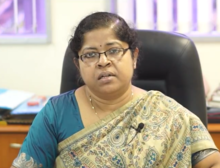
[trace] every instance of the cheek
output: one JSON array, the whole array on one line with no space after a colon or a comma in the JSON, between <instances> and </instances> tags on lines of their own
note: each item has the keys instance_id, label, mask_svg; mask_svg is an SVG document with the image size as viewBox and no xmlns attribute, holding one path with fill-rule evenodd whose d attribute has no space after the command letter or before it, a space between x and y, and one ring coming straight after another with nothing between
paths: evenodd
<instances>
[{"instance_id":1,"label":"cheek","mask_svg":"<svg viewBox=\"0 0 220 168\"><path fill-rule=\"evenodd\" d=\"M94 68L88 67L86 67L80 66L80 73L82 78L85 83L88 83L86 82L91 81L92 78L93 80L94 76Z\"/></svg>"},{"instance_id":2,"label":"cheek","mask_svg":"<svg viewBox=\"0 0 220 168\"><path fill-rule=\"evenodd\" d=\"M117 65L117 67L119 74L121 77L121 78L125 79L129 79L130 80L132 78L134 69L134 64L132 60L133 59L125 59L127 60L123 60L122 62Z\"/></svg>"}]
</instances>

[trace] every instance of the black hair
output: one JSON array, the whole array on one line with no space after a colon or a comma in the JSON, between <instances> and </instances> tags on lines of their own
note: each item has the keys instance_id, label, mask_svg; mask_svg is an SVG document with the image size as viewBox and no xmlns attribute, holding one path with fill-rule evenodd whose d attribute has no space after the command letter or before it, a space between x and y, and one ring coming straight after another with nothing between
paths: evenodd
<instances>
[{"instance_id":1,"label":"black hair","mask_svg":"<svg viewBox=\"0 0 220 168\"><path fill-rule=\"evenodd\" d=\"M128 43L129 46L132 52L138 47L138 42L136 32L128 26L128 25L123 18L116 14L105 12L96 12L85 17L78 25L75 30L74 34L69 41L69 46L73 53L75 58L79 58L78 52L79 52L83 44L84 40L84 34L95 29L102 28L107 28L113 25L113 31L114 31L117 38L121 41Z\"/></svg>"}]
</instances>

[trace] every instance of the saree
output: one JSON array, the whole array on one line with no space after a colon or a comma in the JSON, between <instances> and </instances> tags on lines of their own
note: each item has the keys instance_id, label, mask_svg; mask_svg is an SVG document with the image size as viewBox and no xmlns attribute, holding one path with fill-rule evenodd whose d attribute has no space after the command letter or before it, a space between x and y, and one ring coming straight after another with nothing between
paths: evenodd
<instances>
[{"instance_id":1,"label":"saree","mask_svg":"<svg viewBox=\"0 0 220 168\"><path fill-rule=\"evenodd\" d=\"M192 167L192 162L191 157L193 153L206 149L217 149L209 133L198 117L179 104L174 100L156 91L149 91L137 97L125 105L98 122L82 130L62 141L58 145L58 156L55 162L55 167L82 168L110 168L114 167L121 168L143 168L147 167L149 168L156 167L160 168L165 167ZM136 129L140 123L144 124L142 130L138 132Z\"/></svg>"}]
</instances>

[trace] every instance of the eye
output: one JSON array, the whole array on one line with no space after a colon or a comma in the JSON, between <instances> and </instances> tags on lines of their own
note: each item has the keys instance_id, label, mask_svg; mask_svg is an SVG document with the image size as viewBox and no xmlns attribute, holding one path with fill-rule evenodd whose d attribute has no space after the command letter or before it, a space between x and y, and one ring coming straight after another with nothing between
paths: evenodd
<instances>
[{"instance_id":1,"label":"eye","mask_svg":"<svg viewBox=\"0 0 220 168\"><path fill-rule=\"evenodd\" d=\"M97 53L95 52L89 52L91 53L87 53L83 55L85 59L86 58L93 58L97 56Z\"/></svg>"},{"instance_id":2,"label":"eye","mask_svg":"<svg viewBox=\"0 0 220 168\"><path fill-rule=\"evenodd\" d=\"M119 54L117 53L121 52L121 49L117 48L113 48L109 50L108 49L108 54L113 54L111 55L115 54Z\"/></svg>"}]
</instances>

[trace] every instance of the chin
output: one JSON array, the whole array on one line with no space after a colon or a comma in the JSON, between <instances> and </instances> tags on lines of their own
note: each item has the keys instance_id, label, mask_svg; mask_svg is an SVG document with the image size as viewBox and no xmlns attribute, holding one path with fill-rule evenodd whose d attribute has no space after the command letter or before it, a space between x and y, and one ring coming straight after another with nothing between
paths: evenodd
<instances>
[{"instance_id":1,"label":"chin","mask_svg":"<svg viewBox=\"0 0 220 168\"><path fill-rule=\"evenodd\" d=\"M112 85L103 85L105 86L100 86L96 87L99 89L96 89L97 91L103 93L103 94L107 94L112 93L119 90L120 88L116 86Z\"/></svg>"}]
</instances>

